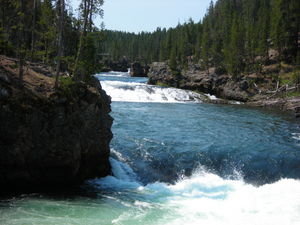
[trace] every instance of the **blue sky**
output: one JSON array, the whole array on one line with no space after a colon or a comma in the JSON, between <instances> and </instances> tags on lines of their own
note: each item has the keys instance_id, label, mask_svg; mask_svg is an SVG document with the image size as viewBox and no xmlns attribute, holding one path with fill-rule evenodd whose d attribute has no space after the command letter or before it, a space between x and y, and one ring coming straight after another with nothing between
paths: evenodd
<instances>
[{"instance_id":1,"label":"blue sky","mask_svg":"<svg viewBox=\"0 0 300 225\"><path fill-rule=\"evenodd\" d=\"M203 18L211 0L104 0L105 2L103 7L104 11L104 16L103 20L97 19L95 24L98 25L103 21L106 29L126 31L130 32L153 31L158 27L165 28L174 27L179 23L177 22L183 23L191 18L196 22ZM70 0L74 7L79 0Z\"/></svg>"}]
</instances>

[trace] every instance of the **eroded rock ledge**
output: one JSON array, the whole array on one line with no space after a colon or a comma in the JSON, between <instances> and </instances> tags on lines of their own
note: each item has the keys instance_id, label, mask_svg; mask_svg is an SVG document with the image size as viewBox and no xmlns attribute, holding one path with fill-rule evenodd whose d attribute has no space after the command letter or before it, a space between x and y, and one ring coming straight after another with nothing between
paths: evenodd
<instances>
[{"instance_id":1,"label":"eroded rock ledge","mask_svg":"<svg viewBox=\"0 0 300 225\"><path fill-rule=\"evenodd\" d=\"M109 155L110 151L109 144L112 138L111 126L113 121L109 114L110 110L110 97L103 91L99 82L95 79L91 84L81 83L75 83L62 90L54 92L47 96L40 94L26 86L20 90L16 77L0 68L0 180L1 190L19 190L25 188L37 190L44 188L57 188L81 183L86 179L105 176L110 173Z\"/></svg>"},{"instance_id":2,"label":"eroded rock ledge","mask_svg":"<svg viewBox=\"0 0 300 225\"><path fill-rule=\"evenodd\" d=\"M219 98L218 101L207 101L214 103L222 103L227 104L229 100L243 102L248 105L258 107L276 108L283 111L289 111L294 113L296 117L300 117L300 97L287 97L281 98L277 97L273 97L269 94L266 94L269 89L276 86L276 81L267 74L278 73L275 68L269 71L273 66L265 67L264 71L265 76L259 76L256 74L252 74L246 75L234 80L231 76L223 73L223 71L218 71L214 68L210 68L209 71L205 71L201 70L199 65L195 64L189 64L188 67L179 74L174 75L167 62L155 62L151 64L148 75L149 79L148 84L168 86L200 92L215 95Z\"/></svg>"}]
</instances>

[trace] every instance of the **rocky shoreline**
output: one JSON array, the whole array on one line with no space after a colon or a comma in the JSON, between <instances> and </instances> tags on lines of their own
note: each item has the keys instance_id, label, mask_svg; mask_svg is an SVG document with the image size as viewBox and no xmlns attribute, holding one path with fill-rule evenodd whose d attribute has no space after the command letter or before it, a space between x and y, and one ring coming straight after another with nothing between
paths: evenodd
<instances>
[{"instance_id":1,"label":"rocky shoreline","mask_svg":"<svg viewBox=\"0 0 300 225\"><path fill-rule=\"evenodd\" d=\"M24 78L24 87L20 88L17 76L7 67L1 66L0 71L0 172L0 179L1 191L52 189L80 184L87 179L105 176L111 173L109 159L110 149L109 144L112 138L111 126L113 120L110 115L110 98L101 87L100 83L95 79L89 83L77 82L55 91L52 87L53 79L34 72L30 68Z\"/></svg>"},{"instance_id":2,"label":"rocky shoreline","mask_svg":"<svg viewBox=\"0 0 300 225\"><path fill-rule=\"evenodd\" d=\"M224 74L220 71L218 71L214 68L211 68L207 71L201 70L199 65L195 64L189 64L187 69L181 71L181 73L174 75L167 62L155 62L150 65L150 69L148 74L149 80L148 84L157 85L168 86L214 95L220 99L207 99L207 102L213 103L224 104L230 103L230 101L238 101L250 106L276 108L285 111L289 111L294 113L296 117L300 117L300 97L279 97L273 94L269 94L268 92L271 88L276 87L276 81L270 76L268 74L275 72L276 68L270 67L265 67L263 72L265 76L259 76L256 74L251 74L243 76L238 79L233 79L230 75Z\"/></svg>"}]
</instances>

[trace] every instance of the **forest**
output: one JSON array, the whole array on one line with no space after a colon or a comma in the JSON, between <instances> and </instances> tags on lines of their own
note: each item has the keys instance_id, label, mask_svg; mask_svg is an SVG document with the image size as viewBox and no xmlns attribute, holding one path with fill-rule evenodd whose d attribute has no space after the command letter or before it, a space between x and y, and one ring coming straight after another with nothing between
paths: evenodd
<instances>
[{"instance_id":1,"label":"forest","mask_svg":"<svg viewBox=\"0 0 300 225\"><path fill-rule=\"evenodd\" d=\"M62 71L72 73L77 80L85 80L92 74L99 70L97 60L97 54L101 41L99 29L94 25L93 20L98 16L103 16L103 9L102 11L103 0L82 0L77 11L79 11L79 18L74 16L74 10L69 6L65 0L1 0L0 23L0 54L11 57L18 58L20 67L19 75L22 79L23 71L23 65L28 61L41 63L49 65L56 71L56 84L57 86L59 72Z\"/></svg>"},{"instance_id":2,"label":"forest","mask_svg":"<svg viewBox=\"0 0 300 225\"><path fill-rule=\"evenodd\" d=\"M237 76L242 73L253 72L259 72L262 65L270 64L274 60L288 64L299 65L300 59L300 33L299 29L300 23L300 1L296 0L219 0L214 4L212 1L205 16L200 22L196 23L191 19L187 22L171 29L159 28L152 33L142 32L138 34L113 31L104 31L104 36L107 38L103 45L103 51L109 53L115 61L124 56L132 61L137 60L147 64L152 62L170 60L175 68L177 63L183 68L187 67L189 62L200 64L203 70L207 70L211 67L215 67L221 73L228 73L234 76ZM273 51L276 57L272 56Z\"/></svg>"},{"instance_id":3,"label":"forest","mask_svg":"<svg viewBox=\"0 0 300 225\"><path fill-rule=\"evenodd\" d=\"M300 34L299 30L300 18L300 1L296 0L218 0L215 4L211 2L206 14L200 22L194 22L192 19L171 29L159 28L154 32L126 33L128 32L106 30L98 27L93 23L94 17L103 15L103 0L82 0L79 9L80 18L75 18L73 9L68 8L64 0L1 0L0 23L0 54L18 58L21 65L27 60L44 63L50 65L58 71L67 71L79 79L83 79L89 75L101 70L100 60L103 55L108 55L113 60L127 59L131 62L138 61L145 64L153 62L170 60L172 68L186 68L189 62L200 64L204 71L213 66L221 73L227 73L237 77L240 73L260 72L262 65L271 64L273 60L294 65L299 65L300 59ZM276 57L272 57L272 50Z\"/></svg>"}]
</instances>

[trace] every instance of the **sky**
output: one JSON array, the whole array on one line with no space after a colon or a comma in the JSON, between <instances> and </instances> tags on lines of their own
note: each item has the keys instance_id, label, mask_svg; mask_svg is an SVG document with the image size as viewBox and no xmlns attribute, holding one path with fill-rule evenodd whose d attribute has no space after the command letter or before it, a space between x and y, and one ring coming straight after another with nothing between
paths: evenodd
<instances>
[{"instance_id":1,"label":"sky","mask_svg":"<svg viewBox=\"0 0 300 225\"><path fill-rule=\"evenodd\" d=\"M150 32L156 30L157 27L165 28L174 27L180 22L181 23L187 22L191 17L195 22L199 22L205 14L211 0L104 0L103 10L104 8L104 19L97 18L95 22L98 27L103 20L106 29L131 32L137 33L142 31L146 31ZM80 0L70 0L71 3L75 9Z\"/></svg>"}]
</instances>

